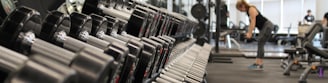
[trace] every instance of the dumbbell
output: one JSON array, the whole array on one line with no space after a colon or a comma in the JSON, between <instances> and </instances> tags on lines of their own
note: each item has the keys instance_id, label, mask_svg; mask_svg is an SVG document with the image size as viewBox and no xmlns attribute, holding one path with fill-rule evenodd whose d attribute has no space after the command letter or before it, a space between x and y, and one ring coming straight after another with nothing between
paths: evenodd
<instances>
[{"instance_id":1,"label":"dumbbell","mask_svg":"<svg viewBox=\"0 0 328 83\"><path fill-rule=\"evenodd\" d=\"M8 49L1 46L0 47L0 69L1 75L0 82L5 83L3 82L14 83L69 83L78 83L76 75L76 71L58 63L57 62L47 58L42 58L42 56L38 55L33 55L29 58L24 55L20 54ZM43 78L38 78L41 77Z\"/></svg>"},{"instance_id":2,"label":"dumbbell","mask_svg":"<svg viewBox=\"0 0 328 83\"><path fill-rule=\"evenodd\" d=\"M134 41L136 42L142 40L133 36L124 34L120 35L116 35L118 34L114 35L113 35L111 40L109 37L106 37L110 39L110 41L111 41L115 40L112 38L116 38L120 40L128 42L130 41ZM150 44L143 42L143 44L147 44L145 46L145 50L151 53L153 52L153 55L156 55L156 52L155 47L154 47ZM135 74L135 78L138 79L142 79L144 78L140 78L144 75L139 73L141 72L138 73L137 71L135 72L139 74ZM149 65L150 67L147 69L145 70L149 72L153 67L151 63L154 61L151 61ZM144 63L145 62L141 62L137 65L145 65L140 63ZM110 18L107 19L115 20L116 19ZM142 82L143 81L137 80L138 82ZM115 34L117 32L111 32ZM154 57L153 56L151 60L153 60ZM146 76L148 76L148 73L146 73ZM149 51L149 50L153 50L154 51ZM137 75L141 75L142 76L137 76ZM143 61L145 60L141 60L139 61ZM107 34L112 34L110 33L109 33Z\"/></svg>"},{"instance_id":3,"label":"dumbbell","mask_svg":"<svg viewBox=\"0 0 328 83\"><path fill-rule=\"evenodd\" d=\"M150 78L155 76L156 75L155 71L156 73L156 64L160 63L159 62L160 57L162 54L163 49L163 45L157 42L147 38L141 38L142 42L147 43L156 47L155 53L151 60L152 63L151 64L149 71L146 72L148 72L147 76L146 74L147 78Z\"/></svg>"},{"instance_id":4,"label":"dumbbell","mask_svg":"<svg viewBox=\"0 0 328 83\"><path fill-rule=\"evenodd\" d=\"M175 39L170 37L162 36L158 36L158 38L159 38L167 42L168 42L169 46L168 47L168 51L166 55L166 57L164 57L164 60L161 66L161 68L164 68L169 59L173 49L175 41Z\"/></svg>"},{"instance_id":5,"label":"dumbbell","mask_svg":"<svg viewBox=\"0 0 328 83\"><path fill-rule=\"evenodd\" d=\"M99 29L100 31L101 34L101 30L106 30L104 29ZM94 33L95 36L97 36L97 33ZM121 72L127 74L129 73L126 72ZM91 38L94 40L96 40L96 38ZM133 62L131 61L124 61L126 62ZM123 46L121 45L115 45L118 46ZM128 66L122 66L125 67L130 67ZM90 40L85 40L88 42ZM101 45L106 45L107 44L103 44ZM129 69L127 68L122 68L125 69ZM113 45L115 44L114 42ZM118 47L121 48L123 47ZM118 50L113 50L116 51ZM105 46L101 46L103 47ZM112 54L111 52L110 54ZM130 64L132 63L128 63ZM83 24L83 23L82 22L82 24ZM98 35L99 35L99 34L98 33ZM98 40L98 42L99 42L99 41ZM124 50L124 49L123 48L123 50Z\"/></svg>"},{"instance_id":6,"label":"dumbbell","mask_svg":"<svg viewBox=\"0 0 328 83\"><path fill-rule=\"evenodd\" d=\"M55 11L54 11L50 13L53 13L49 15L48 16L43 24L43 29L41 30L41 34L43 35L42 39L57 45L61 47L65 48L74 52L76 52L84 48L89 48L94 50L94 52L102 53L104 52L109 55L113 56L116 62L112 64L118 64L118 66L112 68L112 71L109 71L110 77L114 77L109 79L109 80L114 81L115 77L116 79L119 72L117 69L121 66L119 66L120 62L124 61L123 55L124 57L128 51L126 47L118 45L113 43L109 47L103 46L105 45L109 45L109 43L101 40L100 39L89 36L88 35L90 30L91 32L91 27L92 23L91 19L86 16L81 14L73 13L73 15L71 15L72 19L72 23L70 22L69 17L65 15L62 13ZM69 35L73 37L78 38L76 39L67 36L66 33L70 33ZM81 41L86 41L89 43L94 43L91 45L87 44ZM99 46L104 48L100 50ZM92 45L98 46L98 48L93 46ZM72 24L72 27L70 27L70 24ZM102 50L106 48L106 51ZM87 40L86 38L91 38ZM81 40L76 40L79 39ZM99 42L101 43L96 43Z\"/></svg>"},{"instance_id":7,"label":"dumbbell","mask_svg":"<svg viewBox=\"0 0 328 83\"><path fill-rule=\"evenodd\" d=\"M150 44L143 42L141 43L144 44L144 49L142 50L142 54L140 54L138 63L136 67L136 69L134 75L134 83L139 83L145 81L145 80L147 77L151 67L153 58L156 54L156 47ZM112 37L119 39L119 40L132 43L131 41L137 42L141 41L141 39L127 34L122 33L121 35L117 34L117 32L115 32L116 27L111 28L113 31L109 33L106 33ZM115 21L115 19L113 18L108 18L107 16L107 19L114 21ZM114 23L116 22L112 22ZM116 24L112 24L114 25Z\"/></svg>"},{"instance_id":8,"label":"dumbbell","mask_svg":"<svg viewBox=\"0 0 328 83\"><path fill-rule=\"evenodd\" d=\"M97 53L89 49L82 49L76 53L71 52L63 49L59 47L55 46L35 37L35 34L38 34L41 28L40 19L39 13L29 8L23 7L15 10L5 21L1 30L1 44L9 48L20 52L26 54L38 53L42 54L46 57L57 61L74 69L78 71L79 78L83 82L101 82L106 81L107 76L105 72L109 72L108 68L112 67L113 59L112 57L101 53ZM81 64L86 64L86 63L94 65L87 66ZM43 38L44 34L36 36ZM21 19L15 19L18 15ZM96 69L99 71L94 71Z\"/></svg>"},{"instance_id":9,"label":"dumbbell","mask_svg":"<svg viewBox=\"0 0 328 83\"><path fill-rule=\"evenodd\" d=\"M173 44L170 40L159 38L161 37L156 37L152 36L151 38L150 36L150 39L155 41L163 45L163 49L164 47L162 55L160 57L160 61L158 65L157 63L157 67L156 72L159 72L164 66L168 57L169 57L171 50L173 46Z\"/></svg>"},{"instance_id":10,"label":"dumbbell","mask_svg":"<svg viewBox=\"0 0 328 83\"><path fill-rule=\"evenodd\" d=\"M82 39L82 41L84 41L89 44L105 50L105 53L110 54L115 56L113 57L117 57L121 56L121 61L122 67L121 67L119 72L117 72L118 74L119 75L115 78L120 80L115 80L119 82L124 82L129 76L129 72L131 68L130 68L135 60L136 58L136 56L128 54L129 50L127 47L121 44L118 43L120 42L107 42L97 38L96 37L99 37L102 35L98 33L102 33L103 35L103 30L106 30L101 28L106 28L106 24L99 26L93 26L94 23L97 24L98 21L96 19L96 16L94 16L92 17L96 20L91 21L93 24L90 26L84 26L89 24L87 22L85 23L77 24L76 27L78 27L82 26L85 28L92 29L92 27L103 27L97 29L102 29L102 30L94 31L95 33L93 34L99 34L94 36L97 36L95 37L93 36L89 36L89 39ZM80 37L76 36L74 36L75 32L71 33L70 31L70 35L75 38L77 39L81 39ZM81 16L82 14L73 13L71 15L72 20L75 16L73 15L76 15ZM106 42L102 44L99 43L102 42ZM74 29L74 26L72 26L72 29ZM73 19L72 22L74 22ZM92 34L91 32L90 34ZM134 49L133 51L135 51Z\"/></svg>"},{"instance_id":11,"label":"dumbbell","mask_svg":"<svg viewBox=\"0 0 328 83\"><path fill-rule=\"evenodd\" d=\"M118 43L122 45L123 46L127 46L129 49L129 55L125 57L126 61L125 60L125 65L121 73L120 80L119 82L123 82L129 81L126 79L131 79L131 78L129 74L130 72L134 72L134 68L132 68L133 64L135 64L137 63L136 60L140 53L144 45L139 42L129 40L128 42L122 41L113 37L106 35L107 31L110 31L108 26L108 22L107 19L98 15L93 14L89 16L93 17L92 18L93 25L92 26L91 35L93 35L93 36L111 43Z\"/></svg>"},{"instance_id":12,"label":"dumbbell","mask_svg":"<svg viewBox=\"0 0 328 83\"><path fill-rule=\"evenodd\" d=\"M175 34L177 34L177 35L176 36L179 37L179 35L186 35L191 33L193 28L198 24L197 21L193 20L187 19L187 17L180 14L174 13L173 12L171 13L167 11L168 10L162 8L158 8L154 6L147 4L136 1L133 1L131 2L135 4L133 5L137 5L145 7L151 9L155 11L157 11L165 15L166 16L168 16L168 18L170 21L168 25L170 27L160 27L162 31L157 32L158 34L156 35L161 35L165 34L175 36ZM178 25L178 26L175 25L173 26L172 22L173 23L174 23ZM178 31L180 32L176 32L177 31ZM173 27L175 26L175 28ZM180 33L178 34L176 33ZM173 22L174 21L176 22Z\"/></svg>"},{"instance_id":13,"label":"dumbbell","mask_svg":"<svg viewBox=\"0 0 328 83\"><path fill-rule=\"evenodd\" d=\"M155 50L154 55L153 53L154 57L152 57L151 62L154 63L160 64L155 67L155 64L150 64L150 68L147 70L145 70L149 72L146 76L148 77L146 78L151 77L155 77L156 75L156 73L154 72L158 71L159 67L160 69L161 67L159 65L163 66L164 66L164 59L165 61L166 63L166 58L165 60L164 57L162 57L165 53L165 56L167 59L168 57L166 56L170 54L170 50L169 52L157 53L161 51ZM147 38L143 38L143 40L142 40L144 44L148 44L155 47L160 48L161 48L161 43L162 45L164 41L162 41L158 39L157 40L156 37L150 39L155 39L158 41L161 41L162 43L157 42L153 40L151 40ZM166 36L162 36L162 38L167 39L167 41L171 42L171 43L170 43L171 48L170 48L171 50L173 45L172 41L173 42L175 42L175 39L173 39L170 37ZM153 73L152 75L154 76L151 76L151 74L152 72ZM128 37L127 35L126 37ZM168 49L167 47L166 49ZM146 46L145 47L146 49Z\"/></svg>"},{"instance_id":14,"label":"dumbbell","mask_svg":"<svg viewBox=\"0 0 328 83\"><path fill-rule=\"evenodd\" d=\"M125 37L119 35L118 34L115 38L107 35L103 35L102 38L99 39L103 39L110 42L116 41L117 42L121 42L119 41L122 40L126 42L131 43L133 44L133 42L131 42L135 40L131 40L125 38ZM143 72L144 72L142 68L143 67L138 67L141 65L145 65L143 64L139 64L141 63L148 63L148 61L146 60L140 60L144 62L139 62L139 63L137 66L135 74L136 81L139 81L136 79L140 79L137 77L142 77L143 75L144 74L139 74ZM144 57L149 57L150 55L146 53L147 54L141 54L143 58ZM102 29L94 29L97 30L104 30ZM116 38L120 39L120 40L115 39ZM93 17L96 18L96 16ZM137 43L137 41L134 42ZM136 45L138 46L139 46L141 45ZM137 76L140 75L142 76ZM137 44L134 44L135 45Z\"/></svg>"},{"instance_id":15,"label":"dumbbell","mask_svg":"<svg viewBox=\"0 0 328 83\"><path fill-rule=\"evenodd\" d=\"M136 13L141 13L139 12L143 13L145 12L139 11ZM141 19L137 17L136 17L136 19ZM143 24L141 23L135 23L138 24ZM130 19L131 20L132 16ZM138 36L140 35L139 33ZM138 22L137 20L136 22ZM129 22L131 23L133 22ZM142 31L144 30L140 30ZM145 24L144 25L145 27ZM135 31L135 30L134 29L134 31ZM141 33L142 33L143 32L141 32Z\"/></svg>"},{"instance_id":16,"label":"dumbbell","mask_svg":"<svg viewBox=\"0 0 328 83\"><path fill-rule=\"evenodd\" d=\"M141 40L133 37L129 37L132 39ZM164 59L161 58L160 60L162 61ZM153 68L155 66L150 67ZM122 34L123 36L125 35L123 34ZM158 58L157 61L159 58L158 56ZM155 68L154 71L156 70ZM172 40L174 40L173 38ZM159 41L161 41L160 39ZM161 61L160 63L162 63ZM127 37L128 37L128 36L127 35ZM164 37L163 36L163 38L164 38ZM162 42L163 42L163 41L162 40ZM173 45L173 44L172 43L172 45ZM155 53L155 55L156 55L156 54Z\"/></svg>"},{"instance_id":17,"label":"dumbbell","mask_svg":"<svg viewBox=\"0 0 328 83\"><path fill-rule=\"evenodd\" d=\"M162 53L159 58L158 64L156 64L157 66L155 70L155 73L160 73L160 72L164 66L170 55L171 51L172 47L173 49L173 44L172 40L171 40L168 38L166 38L162 36L156 37L153 36L149 38L154 41L163 45L163 49ZM163 38L165 39L160 39ZM149 81L151 81L150 79Z\"/></svg>"},{"instance_id":18,"label":"dumbbell","mask_svg":"<svg viewBox=\"0 0 328 83\"><path fill-rule=\"evenodd\" d=\"M186 55L182 55L182 57L176 59L179 59L177 60L172 62L169 66L165 68L165 71L162 71L162 72L164 76L163 78L167 80L174 81L174 80L191 82L201 82L203 78L202 78L205 73L205 68L204 70L208 57L203 57L198 54L198 53L207 51L211 51L210 50L204 49L199 46L196 46L195 49L188 50ZM169 79L166 77L166 76L167 76L174 79L175 80ZM204 64L205 62L205 66ZM199 51L200 50L202 51ZM187 55L189 56L186 56Z\"/></svg>"},{"instance_id":19,"label":"dumbbell","mask_svg":"<svg viewBox=\"0 0 328 83\"><path fill-rule=\"evenodd\" d=\"M187 17L180 14L174 13L170 13L166 11L168 10L161 8L159 8L146 4L135 1L132 1L132 4L133 2L135 6L132 6L136 9L139 9L144 10L144 8L147 8L160 13L158 13L158 14L166 16L170 22L165 23L167 27L157 27L159 28L158 31L153 31L157 33L157 35L164 35L162 34L173 35L175 37L181 37L188 36L189 33L190 35L194 27L198 24L197 21L187 19ZM110 11L105 10L107 9L101 9L101 8L99 9L105 11L103 12L110 15ZM143 12L149 12L147 11L149 10L145 11ZM152 28L155 29L157 28ZM143 7L140 7L141 6ZM176 24L173 24L174 23Z\"/></svg>"},{"instance_id":20,"label":"dumbbell","mask_svg":"<svg viewBox=\"0 0 328 83\"><path fill-rule=\"evenodd\" d=\"M137 37L141 37L146 35L144 34L146 31L148 29L148 32L150 28L146 28L147 27L152 27L156 21L152 22L153 21L149 21L155 16L152 14L156 12L150 13L148 13L143 11L139 9L135 9L132 13L125 14L127 13L119 13L122 11L118 11L114 9L102 7L104 5L102 4L97 4L101 2L91 1L91 0L89 1L87 0L83 8L83 13L89 14L94 13L102 14L99 12L103 12L108 15L112 15L111 16L126 20L128 20L128 24L125 26L130 27L135 27L133 28L126 28L126 31L127 33ZM95 6L95 5L100 5L96 7ZM98 7L100 8L97 8Z\"/></svg>"}]
</instances>

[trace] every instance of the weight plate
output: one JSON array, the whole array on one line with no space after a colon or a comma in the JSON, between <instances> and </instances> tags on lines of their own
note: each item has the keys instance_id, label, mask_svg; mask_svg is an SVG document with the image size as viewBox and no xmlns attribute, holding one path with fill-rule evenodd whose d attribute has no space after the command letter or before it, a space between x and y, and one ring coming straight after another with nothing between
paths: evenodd
<instances>
[{"instance_id":1,"label":"weight plate","mask_svg":"<svg viewBox=\"0 0 328 83\"><path fill-rule=\"evenodd\" d=\"M193 6L191 10L191 12L192 16L198 19L200 19L205 18L207 14L206 7L203 5L201 4L197 4Z\"/></svg>"},{"instance_id":2,"label":"weight plate","mask_svg":"<svg viewBox=\"0 0 328 83\"><path fill-rule=\"evenodd\" d=\"M112 31L113 33L117 33L118 26L117 25L118 21L115 17L105 16L105 18L106 18L108 22L108 26L106 34L109 35L111 35Z\"/></svg>"},{"instance_id":3,"label":"weight plate","mask_svg":"<svg viewBox=\"0 0 328 83\"><path fill-rule=\"evenodd\" d=\"M1 44L8 47L9 48L15 48L16 43L21 43L17 40L19 35L22 32L27 32L29 31L33 33L34 33L37 37L41 29L41 24L40 26L41 20L40 13L32 9L25 7L21 7L17 9L16 9L10 14L8 16L4 21L2 25L1 32L0 31Z\"/></svg>"},{"instance_id":4,"label":"weight plate","mask_svg":"<svg viewBox=\"0 0 328 83\"><path fill-rule=\"evenodd\" d=\"M82 14L83 13L88 15L93 13L100 14L100 12L101 12L98 8L99 1L102 1L100 0L85 0L82 10Z\"/></svg>"},{"instance_id":5,"label":"weight plate","mask_svg":"<svg viewBox=\"0 0 328 83\"><path fill-rule=\"evenodd\" d=\"M194 36L199 37L203 36L206 32L206 24L203 22L199 22L198 27L194 33Z\"/></svg>"},{"instance_id":6,"label":"weight plate","mask_svg":"<svg viewBox=\"0 0 328 83\"><path fill-rule=\"evenodd\" d=\"M107 32L108 24L108 20L107 22L106 18L103 17L95 14L92 14L90 15L92 19L92 26L91 35L95 36L96 37L100 37L100 36L105 34Z\"/></svg>"},{"instance_id":7,"label":"weight plate","mask_svg":"<svg viewBox=\"0 0 328 83\"><path fill-rule=\"evenodd\" d=\"M87 31L86 32L88 33L82 33L88 35L91 31L92 26L92 22L91 17L84 14L74 12L70 15L71 21L71 26L69 34L69 36L76 38L80 40L85 41L85 39L81 37L80 36L81 32Z\"/></svg>"},{"instance_id":8,"label":"weight plate","mask_svg":"<svg viewBox=\"0 0 328 83\"><path fill-rule=\"evenodd\" d=\"M71 24L69 18L69 16L64 14L64 13L57 11L53 11L49 13L46 17L42 26L42 29L40 34L40 38L47 41L51 42L55 42L56 41L55 38L55 33L61 31L66 31L64 32L68 33L70 32L70 28Z\"/></svg>"}]
</instances>

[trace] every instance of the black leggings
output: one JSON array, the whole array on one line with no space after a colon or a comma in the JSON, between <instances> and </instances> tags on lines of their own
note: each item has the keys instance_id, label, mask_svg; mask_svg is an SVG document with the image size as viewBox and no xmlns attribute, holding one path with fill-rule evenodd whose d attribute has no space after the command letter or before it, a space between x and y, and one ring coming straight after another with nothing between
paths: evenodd
<instances>
[{"instance_id":1,"label":"black leggings","mask_svg":"<svg viewBox=\"0 0 328 83\"><path fill-rule=\"evenodd\" d=\"M267 21L262 28L262 31L261 29L258 37L258 45L257 58L258 58L262 59L264 56L264 50L265 52L264 47L265 43L267 42L270 37L271 39L272 32L274 25L271 23L273 22Z\"/></svg>"}]
</instances>

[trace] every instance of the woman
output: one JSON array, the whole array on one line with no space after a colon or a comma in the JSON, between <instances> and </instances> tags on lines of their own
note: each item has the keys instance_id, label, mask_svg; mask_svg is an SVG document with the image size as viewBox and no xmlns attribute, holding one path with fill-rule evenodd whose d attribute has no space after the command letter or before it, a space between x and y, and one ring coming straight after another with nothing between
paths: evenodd
<instances>
[{"instance_id":1,"label":"woman","mask_svg":"<svg viewBox=\"0 0 328 83\"><path fill-rule=\"evenodd\" d=\"M323 26L328 27L328 12L326 13L325 14L322 21Z\"/></svg>"},{"instance_id":2,"label":"woman","mask_svg":"<svg viewBox=\"0 0 328 83\"><path fill-rule=\"evenodd\" d=\"M255 63L249 66L249 69L258 70L262 70L263 68L263 64L264 50L264 46L267 40L271 37L271 33L273 29L274 26L271 21L270 21L266 18L259 12L255 6L249 4L244 0L239 0L236 5L236 8L240 11L242 12L246 12L250 19L250 24L248 28L248 31L245 36L249 39L252 37L253 30L254 30L256 26L260 32L258 38L258 46L257 55Z\"/></svg>"}]
</instances>

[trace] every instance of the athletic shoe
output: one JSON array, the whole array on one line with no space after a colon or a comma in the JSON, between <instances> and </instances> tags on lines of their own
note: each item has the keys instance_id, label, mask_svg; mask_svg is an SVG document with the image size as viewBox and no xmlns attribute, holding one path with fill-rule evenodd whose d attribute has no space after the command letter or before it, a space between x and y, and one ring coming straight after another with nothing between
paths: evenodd
<instances>
[{"instance_id":1,"label":"athletic shoe","mask_svg":"<svg viewBox=\"0 0 328 83\"><path fill-rule=\"evenodd\" d=\"M250 69L253 70L263 70L263 65L253 64L247 67Z\"/></svg>"}]
</instances>

